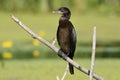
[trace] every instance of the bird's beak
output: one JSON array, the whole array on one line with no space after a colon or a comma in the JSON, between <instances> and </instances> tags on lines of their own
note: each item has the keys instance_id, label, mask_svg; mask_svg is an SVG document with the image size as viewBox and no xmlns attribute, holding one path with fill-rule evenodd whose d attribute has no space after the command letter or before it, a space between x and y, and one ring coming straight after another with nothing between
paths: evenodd
<instances>
[{"instance_id":1,"label":"bird's beak","mask_svg":"<svg viewBox=\"0 0 120 80\"><path fill-rule=\"evenodd\" d=\"M62 14L64 14L62 12L58 10L54 10L53 13Z\"/></svg>"}]
</instances>

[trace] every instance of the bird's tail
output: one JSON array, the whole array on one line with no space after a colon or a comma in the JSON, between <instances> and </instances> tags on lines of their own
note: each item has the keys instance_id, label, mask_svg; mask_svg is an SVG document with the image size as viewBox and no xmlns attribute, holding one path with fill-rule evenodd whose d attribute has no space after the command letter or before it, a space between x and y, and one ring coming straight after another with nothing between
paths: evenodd
<instances>
[{"instance_id":1,"label":"bird's tail","mask_svg":"<svg viewBox=\"0 0 120 80\"><path fill-rule=\"evenodd\" d=\"M74 74L74 70L73 65L72 66L69 62L69 68L70 74L74 75L72 74Z\"/></svg>"}]
</instances>

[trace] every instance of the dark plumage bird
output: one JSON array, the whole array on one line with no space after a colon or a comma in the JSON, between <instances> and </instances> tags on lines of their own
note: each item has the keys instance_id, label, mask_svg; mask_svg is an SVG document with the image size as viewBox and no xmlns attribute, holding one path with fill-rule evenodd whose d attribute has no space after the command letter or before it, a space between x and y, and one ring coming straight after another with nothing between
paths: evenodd
<instances>
[{"instance_id":1,"label":"dark plumage bird","mask_svg":"<svg viewBox=\"0 0 120 80\"><path fill-rule=\"evenodd\" d=\"M58 43L60 47L60 51L61 49L69 58L73 59L74 53L76 46L76 33L73 25L69 20L71 16L71 13L69 9L65 7L62 7L57 10L53 12L55 13L58 13L62 15L59 20L59 24L57 32L57 37ZM72 66L69 62L69 70L71 74L74 74L73 64Z\"/></svg>"}]
</instances>

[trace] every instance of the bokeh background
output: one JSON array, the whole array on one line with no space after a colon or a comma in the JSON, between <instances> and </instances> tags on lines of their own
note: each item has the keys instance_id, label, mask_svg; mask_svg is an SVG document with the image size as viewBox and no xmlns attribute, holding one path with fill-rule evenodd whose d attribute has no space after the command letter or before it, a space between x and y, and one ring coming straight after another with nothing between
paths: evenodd
<instances>
[{"instance_id":1,"label":"bokeh background","mask_svg":"<svg viewBox=\"0 0 120 80\"><path fill-rule=\"evenodd\" d=\"M75 54L75 60L80 64L81 64L89 69L90 67L90 60L92 47L92 35L93 27L96 26L97 30L97 42L95 70L95 72L99 74L105 78L107 80L118 80L120 79L119 75L120 69L120 34L120 0L0 0L0 58L1 64L0 68L1 70L0 75L0 79L3 80L51 80L55 79L55 76L60 74L61 77L65 69L66 63L61 59L51 50L38 41L34 39L22 29L14 22L12 21L11 16L11 15L15 15L17 17L25 24L36 33L40 36L52 43L55 37L56 39L56 34L58 23L58 22L60 15L54 14L53 15L52 11L64 6L68 7L71 11L72 12L71 21L74 25L77 33L77 46ZM72 77L69 73L66 79L73 80L79 80L80 77L83 80L89 79L87 78L89 77L85 75L76 70L76 74ZM59 47L56 41L56 46ZM46 74L50 74L51 75L46 75Z\"/></svg>"}]
</instances>

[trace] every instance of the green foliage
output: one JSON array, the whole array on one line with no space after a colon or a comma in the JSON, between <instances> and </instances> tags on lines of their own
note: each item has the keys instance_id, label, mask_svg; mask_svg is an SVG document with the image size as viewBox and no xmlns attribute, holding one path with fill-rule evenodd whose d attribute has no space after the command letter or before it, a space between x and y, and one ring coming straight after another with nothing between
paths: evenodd
<instances>
[{"instance_id":1,"label":"green foliage","mask_svg":"<svg viewBox=\"0 0 120 80\"><path fill-rule=\"evenodd\" d=\"M87 6L92 8L96 8L101 5L104 4L105 0L86 0Z\"/></svg>"},{"instance_id":2,"label":"green foliage","mask_svg":"<svg viewBox=\"0 0 120 80\"><path fill-rule=\"evenodd\" d=\"M111 14L114 15L112 14L116 15L119 15L120 13L120 8L119 10L120 6L120 1L118 0L86 0L87 8L87 9L91 9L88 11L92 10L96 11L100 13L111 15Z\"/></svg>"},{"instance_id":3,"label":"green foliage","mask_svg":"<svg viewBox=\"0 0 120 80\"><path fill-rule=\"evenodd\" d=\"M120 15L120 1L118 0L73 0L75 1L71 0L58 0L60 1L56 0L0 0L0 9L1 11L14 12L32 12L36 13L44 11L43 12L47 11L45 12L47 12L60 7L62 6L66 6L72 9L73 10L77 10L77 12L96 12L98 13L112 15L110 14L114 15L112 14L116 15Z\"/></svg>"},{"instance_id":4,"label":"green foliage","mask_svg":"<svg viewBox=\"0 0 120 80\"><path fill-rule=\"evenodd\" d=\"M0 9L4 11L7 11L14 12L22 10L23 11L33 11L34 12L40 10L38 9L40 4L40 0L0 0Z\"/></svg>"},{"instance_id":5,"label":"green foliage","mask_svg":"<svg viewBox=\"0 0 120 80\"><path fill-rule=\"evenodd\" d=\"M53 8L57 8L63 5L64 6L70 6L68 7L73 6L73 1L71 0L64 1L64 0L59 1L57 0L0 0L0 10L5 11L14 12L23 11L21 12L25 11L24 12L28 11L35 12L39 12L39 10L42 11L46 11L47 10L48 11L52 10ZM46 9L46 10L42 10L45 9Z\"/></svg>"}]
</instances>

